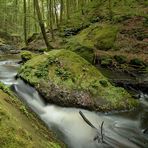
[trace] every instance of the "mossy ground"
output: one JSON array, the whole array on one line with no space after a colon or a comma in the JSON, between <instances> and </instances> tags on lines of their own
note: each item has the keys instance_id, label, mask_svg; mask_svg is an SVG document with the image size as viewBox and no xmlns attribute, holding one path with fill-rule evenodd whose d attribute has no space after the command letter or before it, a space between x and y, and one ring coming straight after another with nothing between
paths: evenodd
<instances>
[{"instance_id":1,"label":"mossy ground","mask_svg":"<svg viewBox=\"0 0 148 148\"><path fill-rule=\"evenodd\" d=\"M130 17L136 16L140 16L147 17L147 1L145 0L121 0L120 2L117 0L112 0L111 2L111 11L110 11L109 6L109 1L97 0L93 0L93 1L87 4L83 7L83 14L81 8L75 10L68 21L64 21L67 22L61 27L66 28L78 28L81 26L86 26L90 25L95 22L101 22L112 21L112 23L122 22L123 21ZM112 20L110 20L111 15L110 14L110 13L112 10Z\"/></svg>"},{"instance_id":2,"label":"mossy ground","mask_svg":"<svg viewBox=\"0 0 148 148\"><path fill-rule=\"evenodd\" d=\"M31 84L37 86L39 86L39 84L42 80L46 81L50 80L54 84L67 89L70 90L76 89L77 90L83 90L87 92L91 93L98 108L98 110L113 110L128 109L133 107L137 105L137 102L131 98L130 94L129 94L122 88L112 86L106 77L105 77L93 66L84 59L79 56L73 52L62 49L63 50L56 50L52 51L47 54L40 55L30 60L24 65L21 68L18 75L27 81ZM104 83L105 81L105 85L102 85L102 81Z\"/></svg>"},{"instance_id":3,"label":"mossy ground","mask_svg":"<svg viewBox=\"0 0 148 148\"><path fill-rule=\"evenodd\" d=\"M14 96L13 97L7 94L0 88L0 147L3 148L28 148L32 147L41 148L56 148L65 147L60 142L56 140L55 135L45 128L45 126L34 116L36 115L32 115L30 111Z\"/></svg>"},{"instance_id":4,"label":"mossy ground","mask_svg":"<svg viewBox=\"0 0 148 148\"><path fill-rule=\"evenodd\" d=\"M96 48L99 50L108 50L112 48L113 48L118 31L118 27L113 25L108 24L104 24L96 23L94 24L80 32L79 34L69 39L68 38L67 49L68 49L73 51L77 53L83 57L90 62L92 62L94 53L93 49Z\"/></svg>"},{"instance_id":5,"label":"mossy ground","mask_svg":"<svg viewBox=\"0 0 148 148\"><path fill-rule=\"evenodd\" d=\"M101 55L107 55L111 53L114 57L116 54L120 56L120 54L127 57L127 61L137 58L148 64L147 47L147 37L148 39L147 32L147 11L148 13L147 5L147 1L143 0L142 1L132 0L127 1L121 0L123 1L111 0L112 18L111 20L109 13L110 13L108 1L100 1L96 0L87 5L84 9L84 14L82 15L80 10L77 10L72 16L69 23L65 24L66 27L77 28L83 25L88 24L87 27L81 29L81 30L77 35L67 38L67 43L66 48L77 53L88 61L92 63L94 54L94 45L98 51L98 56L101 51ZM102 54L102 50L107 50L109 51Z\"/></svg>"}]
</instances>

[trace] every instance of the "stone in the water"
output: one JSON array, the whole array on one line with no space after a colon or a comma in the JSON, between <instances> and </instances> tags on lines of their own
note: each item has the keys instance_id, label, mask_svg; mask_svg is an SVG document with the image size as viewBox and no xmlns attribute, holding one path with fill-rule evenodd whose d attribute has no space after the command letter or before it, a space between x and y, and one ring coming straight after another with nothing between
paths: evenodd
<instances>
[{"instance_id":1,"label":"stone in the water","mask_svg":"<svg viewBox=\"0 0 148 148\"><path fill-rule=\"evenodd\" d=\"M121 110L130 109L134 108L138 104L125 89L111 85L111 84L106 77L102 75L100 71L93 66L84 59L75 53L64 49L59 50L55 50L51 51L47 54L43 54L38 56L33 57L33 58L25 63L21 68L18 75L25 80L36 87L36 88L40 93L46 100L47 102L69 107L80 107L89 109L93 110L102 111Z\"/></svg>"}]
</instances>

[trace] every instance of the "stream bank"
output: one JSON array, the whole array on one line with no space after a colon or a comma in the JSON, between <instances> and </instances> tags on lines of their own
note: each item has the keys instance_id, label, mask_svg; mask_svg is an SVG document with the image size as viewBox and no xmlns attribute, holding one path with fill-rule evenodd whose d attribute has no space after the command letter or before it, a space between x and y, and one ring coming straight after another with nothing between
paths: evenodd
<instances>
[{"instance_id":1,"label":"stream bank","mask_svg":"<svg viewBox=\"0 0 148 148\"><path fill-rule=\"evenodd\" d=\"M8 86L16 83L15 78L16 72L19 65L17 63L16 56L14 61L13 59L7 61L0 61L0 114L0 147L3 148L13 147L18 148L34 147L39 148L37 147L48 148L61 148L65 147L65 145L57 139L55 134L48 129L46 127L42 121L27 107L26 104L22 103L14 93L10 90ZM2 84L1 82L5 83L6 85ZM8 68L11 71L7 71ZM3 60L7 58L4 58L3 56ZM6 56L9 57L10 59L10 56Z\"/></svg>"},{"instance_id":2,"label":"stream bank","mask_svg":"<svg viewBox=\"0 0 148 148\"><path fill-rule=\"evenodd\" d=\"M26 84L21 80L15 80L16 71L12 68L15 68L16 63L17 62L9 59L2 62L1 67L5 73L2 74L0 80L7 83L9 79L9 85L13 83L13 89L22 101L26 102L30 107L44 122L48 127L56 132L59 138L71 148L92 148L103 147L104 145L92 139L97 135L96 131L86 124L83 120L79 114L80 109L85 115L98 129L103 120L104 122L103 132L104 134L104 140L106 141L107 147L116 147L137 148L147 148L148 140L147 133L142 132L148 127L147 120L148 102L147 104L146 94L143 98L141 97L139 101L141 105L140 105L139 109L131 111L118 112L114 112L103 114L98 112L96 113L88 111L82 109L68 108L60 107L50 104L46 104L43 99L34 88Z\"/></svg>"}]
</instances>

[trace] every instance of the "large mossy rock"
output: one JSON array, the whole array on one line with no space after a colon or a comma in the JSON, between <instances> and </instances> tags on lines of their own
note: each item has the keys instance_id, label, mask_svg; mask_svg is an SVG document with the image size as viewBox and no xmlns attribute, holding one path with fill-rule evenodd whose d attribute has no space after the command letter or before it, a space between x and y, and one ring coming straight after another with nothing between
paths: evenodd
<instances>
[{"instance_id":1,"label":"large mossy rock","mask_svg":"<svg viewBox=\"0 0 148 148\"><path fill-rule=\"evenodd\" d=\"M122 88L112 86L108 80L93 66L84 59L79 56L73 52L64 49L59 50L54 50L45 54L37 56L30 60L25 63L21 68L18 75L19 76L29 83L35 86L40 93L45 98L47 102L57 104L62 106L75 107L81 107L95 110L104 111L117 110L130 109L136 106L137 102L131 98L130 94L128 93Z\"/></svg>"},{"instance_id":2,"label":"large mossy rock","mask_svg":"<svg viewBox=\"0 0 148 148\"><path fill-rule=\"evenodd\" d=\"M108 23L104 24L94 23L96 24L91 25L87 28L81 31L78 35L71 37L68 41L67 45L67 49L68 49L75 52L87 60L87 61L92 62L94 52L93 54L93 51L94 47L98 49L99 50L109 50L113 48L114 46L114 45L118 31L118 26L116 25L106 24Z\"/></svg>"}]
</instances>

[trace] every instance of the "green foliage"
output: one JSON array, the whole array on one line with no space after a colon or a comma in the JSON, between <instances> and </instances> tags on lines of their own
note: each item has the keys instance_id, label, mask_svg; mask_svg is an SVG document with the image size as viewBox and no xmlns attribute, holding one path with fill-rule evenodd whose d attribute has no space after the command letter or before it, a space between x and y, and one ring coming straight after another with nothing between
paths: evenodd
<instances>
[{"instance_id":1,"label":"green foliage","mask_svg":"<svg viewBox=\"0 0 148 148\"><path fill-rule=\"evenodd\" d=\"M145 64L143 61L137 58L133 59L130 61L130 63L131 65L142 66L146 65Z\"/></svg>"},{"instance_id":2,"label":"green foliage","mask_svg":"<svg viewBox=\"0 0 148 148\"><path fill-rule=\"evenodd\" d=\"M121 109L131 107L136 105L135 101L133 101L131 97L124 89L112 86L108 80L97 69L85 60L76 54L68 50L67 50L61 49L63 50L56 50L50 51L46 56L45 54L37 56L27 62L24 66L20 68L22 69L19 74L19 75L28 82L35 85L36 89L37 88L41 86L37 84L39 84L43 85L44 89L46 89L46 85L49 85L48 81L59 88L59 86L62 90L62 88L66 89L69 93L73 90L80 90L85 92L89 92L94 100L94 101L99 102L108 102L109 104L106 103L100 106L99 105L99 109L104 110L108 108ZM47 68L48 75L45 78L42 74L42 76L37 78L36 71L40 71L40 73L43 73L44 68ZM29 75L26 76L26 70L28 69L24 68L25 67L32 67L34 68L30 71ZM33 80L37 80L35 84ZM42 78L44 82L43 84L42 82ZM125 104L124 102L126 102L126 106ZM48 89L47 92L48 94Z\"/></svg>"},{"instance_id":3,"label":"green foliage","mask_svg":"<svg viewBox=\"0 0 148 148\"><path fill-rule=\"evenodd\" d=\"M118 33L117 27L113 26L104 26L97 32L96 33L96 41L95 45L97 49L104 50L108 50L112 48L113 48L114 44L114 43L116 39L117 31Z\"/></svg>"},{"instance_id":4,"label":"green foliage","mask_svg":"<svg viewBox=\"0 0 148 148\"><path fill-rule=\"evenodd\" d=\"M121 55L115 55L114 57L116 61L120 64L123 64L127 62L127 58L125 56Z\"/></svg>"},{"instance_id":5,"label":"green foliage","mask_svg":"<svg viewBox=\"0 0 148 148\"><path fill-rule=\"evenodd\" d=\"M13 96L12 92L10 91L9 87L8 87L4 84L1 82L0 83L0 89L3 90L3 91L11 96Z\"/></svg>"},{"instance_id":6,"label":"green foliage","mask_svg":"<svg viewBox=\"0 0 148 148\"><path fill-rule=\"evenodd\" d=\"M56 75L60 77L62 80L66 80L70 78L71 76L71 74L67 69L63 68L57 67L55 70Z\"/></svg>"},{"instance_id":7,"label":"green foliage","mask_svg":"<svg viewBox=\"0 0 148 148\"><path fill-rule=\"evenodd\" d=\"M109 56L101 56L100 58L100 62L101 66L108 67L106 66L111 66L112 64L112 58Z\"/></svg>"},{"instance_id":8,"label":"green foliage","mask_svg":"<svg viewBox=\"0 0 148 148\"><path fill-rule=\"evenodd\" d=\"M99 82L103 87L107 87L108 85L107 81L105 80L100 80Z\"/></svg>"},{"instance_id":9,"label":"green foliage","mask_svg":"<svg viewBox=\"0 0 148 148\"><path fill-rule=\"evenodd\" d=\"M45 52L50 51L46 48L41 48L36 51L40 52Z\"/></svg>"},{"instance_id":10,"label":"green foliage","mask_svg":"<svg viewBox=\"0 0 148 148\"><path fill-rule=\"evenodd\" d=\"M37 76L39 78L45 78L46 79L48 75L48 69L47 64L42 63L44 64L39 65L36 71L35 72L35 76Z\"/></svg>"},{"instance_id":11,"label":"green foliage","mask_svg":"<svg viewBox=\"0 0 148 148\"><path fill-rule=\"evenodd\" d=\"M21 52L21 57L23 62L25 62L29 60L33 57L33 53L32 53L29 51L25 51Z\"/></svg>"},{"instance_id":12,"label":"green foliage","mask_svg":"<svg viewBox=\"0 0 148 148\"><path fill-rule=\"evenodd\" d=\"M24 105L21 105L23 106L19 106L21 107L19 108L22 113L24 113L28 118L29 114L29 113Z\"/></svg>"},{"instance_id":13,"label":"green foliage","mask_svg":"<svg viewBox=\"0 0 148 148\"><path fill-rule=\"evenodd\" d=\"M93 48L90 48L85 46L79 45L81 44L76 45L72 45L72 43L69 44L71 44L69 47L68 46L69 50L73 51L84 58L85 59L91 63L92 63L93 59L93 57L94 53Z\"/></svg>"}]
</instances>

